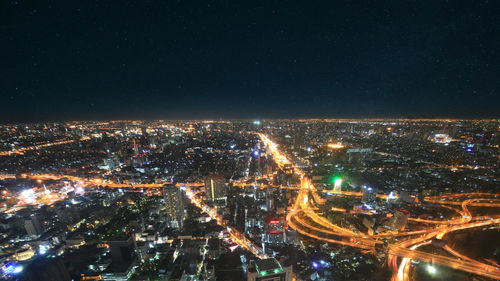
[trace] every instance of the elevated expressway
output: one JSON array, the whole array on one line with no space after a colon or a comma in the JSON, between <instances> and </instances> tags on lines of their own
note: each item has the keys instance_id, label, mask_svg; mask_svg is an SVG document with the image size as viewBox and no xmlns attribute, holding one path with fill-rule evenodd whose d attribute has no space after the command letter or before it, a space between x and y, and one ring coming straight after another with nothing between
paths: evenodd
<instances>
[{"instance_id":1,"label":"elevated expressway","mask_svg":"<svg viewBox=\"0 0 500 281\"><path fill-rule=\"evenodd\" d=\"M333 224L325 218L318 214L316 205L323 205L325 200L318 196L318 191L304 173L292 163L279 151L278 146L263 134L258 134L261 140L272 155L277 165L282 169L285 165L293 167L293 172L300 177L300 188L294 204L286 219L289 226L304 235L322 241L373 251L385 251L388 255L388 263L394 272L392 280L409 280L411 260L413 259L442 265L495 279L500 279L500 271L498 267L480 262L464 256L449 247L443 248L454 257L438 255L417 250L419 247L430 244L433 238L441 238L446 234L453 231L486 226L500 223L498 216L490 217L485 216L479 217L474 217L469 210L469 206L500 208L500 202L496 194L482 193L473 193L455 194L436 197L425 197L425 201L439 204L444 207L456 211L460 216L450 220L428 220L416 218L410 218L412 222L424 224L421 229L412 231L390 231L378 234L368 235ZM392 238L398 238L397 242L393 242L386 247L376 247L376 245L383 245L383 241L396 241ZM361 196L361 193L351 192L338 192L348 196ZM346 211L341 208L334 211ZM401 260L398 267L398 256ZM460 206L459 210L453 206ZM459 200L465 197L469 199Z\"/></svg>"}]
</instances>

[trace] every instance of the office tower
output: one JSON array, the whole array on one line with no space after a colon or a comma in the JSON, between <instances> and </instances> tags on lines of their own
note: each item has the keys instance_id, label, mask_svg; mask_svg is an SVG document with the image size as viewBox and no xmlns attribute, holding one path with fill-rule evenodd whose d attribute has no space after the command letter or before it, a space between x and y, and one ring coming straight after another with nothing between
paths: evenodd
<instances>
[{"instance_id":1,"label":"office tower","mask_svg":"<svg viewBox=\"0 0 500 281\"><path fill-rule=\"evenodd\" d=\"M207 251L208 258L214 260L219 258L221 253L221 240L217 238L212 238L208 240L208 253Z\"/></svg>"},{"instance_id":2,"label":"office tower","mask_svg":"<svg viewBox=\"0 0 500 281\"><path fill-rule=\"evenodd\" d=\"M134 246L134 242L131 236L129 236L122 239L118 239L106 242L110 248L111 255L113 263L120 264L126 263L132 261L135 257Z\"/></svg>"},{"instance_id":3,"label":"office tower","mask_svg":"<svg viewBox=\"0 0 500 281\"><path fill-rule=\"evenodd\" d=\"M274 201L275 199L273 190L271 188L267 188L269 189L266 189L266 208L269 213L275 209L275 205Z\"/></svg>"},{"instance_id":4,"label":"office tower","mask_svg":"<svg viewBox=\"0 0 500 281\"><path fill-rule=\"evenodd\" d=\"M106 280L123 281L130 280L131 275L134 273L137 267L138 261L137 255L135 250L137 247L134 240L130 235L126 237L121 237L111 241L106 242L109 246L111 254L111 263L105 271L101 274L102 280Z\"/></svg>"},{"instance_id":5,"label":"office tower","mask_svg":"<svg viewBox=\"0 0 500 281\"><path fill-rule=\"evenodd\" d=\"M270 244L277 245L284 243L285 241L284 223L283 221L276 218L274 218L266 220L265 224L265 228L266 242Z\"/></svg>"},{"instance_id":6,"label":"office tower","mask_svg":"<svg viewBox=\"0 0 500 281\"><path fill-rule=\"evenodd\" d=\"M138 140L132 140L132 143L134 151L134 155L139 155L141 151L140 150L140 145Z\"/></svg>"},{"instance_id":7,"label":"office tower","mask_svg":"<svg viewBox=\"0 0 500 281\"><path fill-rule=\"evenodd\" d=\"M209 203L214 203L224 201L224 203L227 199L227 190L225 182L225 179L221 176L210 176L206 178L205 177L204 181L206 192L206 201Z\"/></svg>"},{"instance_id":8,"label":"office tower","mask_svg":"<svg viewBox=\"0 0 500 281\"><path fill-rule=\"evenodd\" d=\"M250 228L252 228L256 226L257 224L257 210L254 208L248 208L248 206L245 210L245 232L248 232Z\"/></svg>"},{"instance_id":9,"label":"office tower","mask_svg":"<svg viewBox=\"0 0 500 281\"><path fill-rule=\"evenodd\" d=\"M283 268L275 258L269 258L255 261L251 261L247 273L247 281L292 281L292 271L291 266L284 267Z\"/></svg>"},{"instance_id":10,"label":"office tower","mask_svg":"<svg viewBox=\"0 0 500 281\"><path fill-rule=\"evenodd\" d=\"M299 130L298 130L294 136L293 143L295 149L303 147L305 144L305 133L303 129Z\"/></svg>"},{"instance_id":11,"label":"office tower","mask_svg":"<svg viewBox=\"0 0 500 281\"><path fill-rule=\"evenodd\" d=\"M407 223L409 215L408 211L404 209L398 209L389 220L387 224L387 227L394 230L404 230L405 227Z\"/></svg>"},{"instance_id":12,"label":"office tower","mask_svg":"<svg viewBox=\"0 0 500 281\"><path fill-rule=\"evenodd\" d=\"M245 230L246 210L245 202L242 198L236 202L234 212L234 223L237 230L243 231Z\"/></svg>"},{"instance_id":13,"label":"office tower","mask_svg":"<svg viewBox=\"0 0 500 281\"><path fill-rule=\"evenodd\" d=\"M174 228L181 228L183 224L184 216L184 203L182 195L181 190L174 185L176 184L169 184L164 187L164 198L166 206L166 210L167 220L170 226Z\"/></svg>"},{"instance_id":14,"label":"office tower","mask_svg":"<svg viewBox=\"0 0 500 281\"><path fill-rule=\"evenodd\" d=\"M31 236L40 236L42 233L42 228L38 219L36 216L32 215L29 219L25 219L24 224L24 226L28 235Z\"/></svg>"}]
</instances>

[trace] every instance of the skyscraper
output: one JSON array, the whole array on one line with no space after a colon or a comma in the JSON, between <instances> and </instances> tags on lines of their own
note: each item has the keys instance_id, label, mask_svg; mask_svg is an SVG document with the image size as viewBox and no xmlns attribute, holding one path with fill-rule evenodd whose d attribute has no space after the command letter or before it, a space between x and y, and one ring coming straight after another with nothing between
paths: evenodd
<instances>
[{"instance_id":1,"label":"skyscraper","mask_svg":"<svg viewBox=\"0 0 500 281\"><path fill-rule=\"evenodd\" d=\"M30 218L25 220L24 222L24 226L28 235L31 236L40 236L42 233L42 228L37 217L33 215Z\"/></svg>"},{"instance_id":2,"label":"skyscraper","mask_svg":"<svg viewBox=\"0 0 500 281\"><path fill-rule=\"evenodd\" d=\"M221 176L210 176L206 178L205 177L204 181L206 192L206 201L209 203L214 203L220 201L226 200L227 198L227 189L225 183L225 179Z\"/></svg>"},{"instance_id":3,"label":"skyscraper","mask_svg":"<svg viewBox=\"0 0 500 281\"><path fill-rule=\"evenodd\" d=\"M176 184L169 184L164 187L164 198L166 206L166 210L167 220L170 226L174 228L181 228L183 224L184 214L184 202L182 196L181 190L174 185Z\"/></svg>"},{"instance_id":4,"label":"skyscraper","mask_svg":"<svg viewBox=\"0 0 500 281\"><path fill-rule=\"evenodd\" d=\"M107 242L109 245L112 258L112 262L118 263L122 263L129 262L133 260L135 256L134 249L134 242L131 236L125 237L121 239L117 239Z\"/></svg>"},{"instance_id":5,"label":"skyscraper","mask_svg":"<svg viewBox=\"0 0 500 281\"><path fill-rule=\"evenodd\" d=\"M285 242L284 221L276 218L272 218L265 221L265 228L266 242L270 244L277 245L281 244Z\"/></svg>"}]
</instances>

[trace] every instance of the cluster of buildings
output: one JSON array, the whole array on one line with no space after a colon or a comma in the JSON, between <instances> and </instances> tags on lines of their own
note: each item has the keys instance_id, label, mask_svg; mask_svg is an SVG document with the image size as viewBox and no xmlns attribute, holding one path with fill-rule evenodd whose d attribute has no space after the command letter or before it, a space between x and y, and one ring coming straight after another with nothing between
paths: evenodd
<instances>
[{"instance_id":1,"label":"cluster of buildings","mask_svg":"<svg viewBox=\"0 0 500 281\"><path fill-rule=\"evenodd\" d=\"M411 218L431 219L451 217L450 211L435 205L423 203L423 197L449 192L494 190L498 185L500 136L497 122L433 120L264 120L259 122L239 121L120 121L30 125L0 125L0 199L0 278L15 280L40 280L35 277L52 275L52 280L238 280L266 281L285 280L335 280L347 276L362 278L383 270L385 258L320 242L301 235L287 225L286 217L292 211L301 179L294 171L294 166L304 171L318 189L318 196L326 203L317 206L318 212L331 222L359 233L373 234L417 229ZM274 140L293 163L278 167L268 150L253 132L262 132ZM233 236L236 230L268 258L258 259L247 246ZM189 188L192 197L185 196ZM342 196L344 192L357 196Z\"/></svg>"}]
</instances>

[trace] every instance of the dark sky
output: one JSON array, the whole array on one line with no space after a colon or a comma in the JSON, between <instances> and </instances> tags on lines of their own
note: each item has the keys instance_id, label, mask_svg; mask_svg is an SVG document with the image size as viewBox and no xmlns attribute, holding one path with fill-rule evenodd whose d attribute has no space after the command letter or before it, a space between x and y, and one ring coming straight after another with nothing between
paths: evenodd
<instances>
[{"instance_id":1,"label":"dark sky","mask_svg":"<svg viewBox=\"0 0 500 281\"><path fill-rule=\"evenodd\" d=\"M500 1L279 1L182 1L66 0L60 1L2 0L0 4L0 122L83 119L151 119L242 118L299 117L406 117L410 116L461 117L500 117Z\"/></svg>"}]
</instances>

